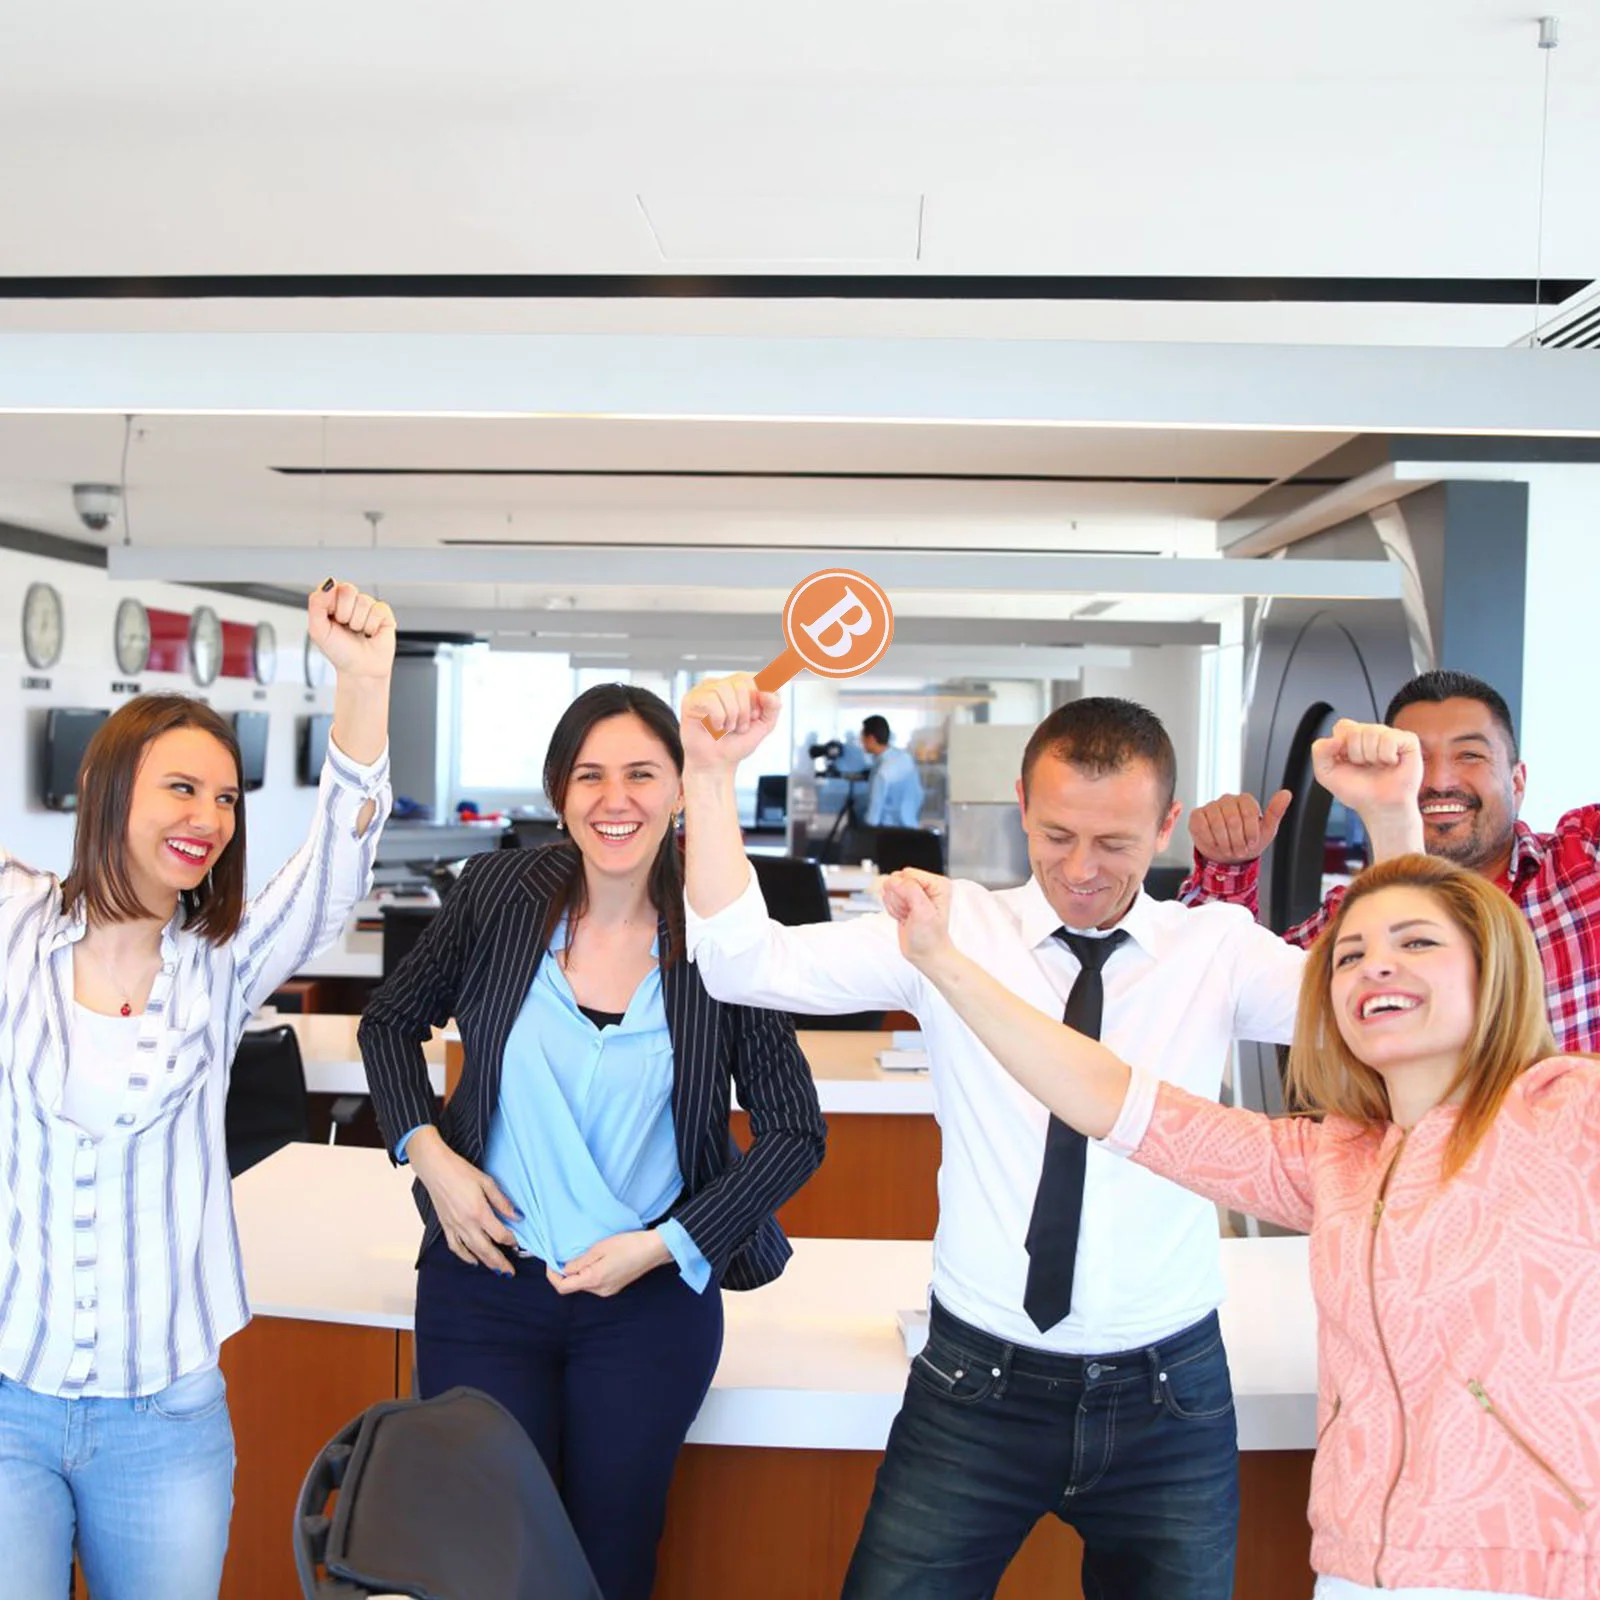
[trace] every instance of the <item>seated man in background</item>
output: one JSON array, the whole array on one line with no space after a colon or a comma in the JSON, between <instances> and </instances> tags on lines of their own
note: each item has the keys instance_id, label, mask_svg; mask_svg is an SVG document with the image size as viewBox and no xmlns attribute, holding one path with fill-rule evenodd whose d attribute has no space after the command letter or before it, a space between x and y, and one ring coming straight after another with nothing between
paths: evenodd
<instances>
[{"instance_id":1,"label":"seated man in background","mask_svg":"<svg viewBox=\"0 0 1600 1600\"><path fill-rule=\"evenodd\" d=\"M868 827L918 827L924 794L922 782L914 759L907 750L892 746L892 734L886 718L881 715L871 715L862 722L861 746L874 761L868 796L866 823Z\"/></svg>"},{"instance_id":2,"label":"seated man in background","mask_svg":"<svg viewBox=\"0 0 1600 1600\"><path fill-rule=\"evenodd\" d=\"M1392 768L1387 792L1361 811L1370 831L1375 861L1418 850L1448 859L1498 884L1516 902L1531 923L1545 973L1547 1009L1554 1034L1564 1052L1600 1051L1600 805L1586 805L1563 815L1552 833L1538 834L1518 818L1527 780L1510 712L1502 696L1488 684L1463 672L1431 671L1412 679L1397 692L1385 712L1385 726L1413 737L1419 773ZM1271 843L1292 796L1281 790L1263 812L1252 795L1227 795L1193 812L1190 827L1196 850L1196 870L1179 895L1190 905L1221 899L1256 911L1260 857ZM1289 942L1306 949L1323 929L1345 892L1340 886L1310 918L1284 933ZM1372 743L1378 730L1344 723L1346 736Z\"/></svg>"}]
</instances>

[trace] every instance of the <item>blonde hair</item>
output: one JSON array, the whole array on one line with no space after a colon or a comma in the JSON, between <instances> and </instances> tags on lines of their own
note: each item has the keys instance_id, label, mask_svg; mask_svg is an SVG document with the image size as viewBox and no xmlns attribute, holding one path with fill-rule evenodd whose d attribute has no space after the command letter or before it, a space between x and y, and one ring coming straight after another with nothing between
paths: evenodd
<instances>
[{"instance_id":1,"label":"blonde hair","mask_svg":"<svg viewBox=\"0 0 1600 1600\"><path fill-rule=\"evenodd\" d=\"M1296 1029L1286 1079L1287 1094L1296 1109L1339 1116L1376 1132L1392 1120L1389 1099L1382 1075L1357 1059L1338 1030L1331 994L1335 946L1349 908L1371 895L1392 888L1413 888L1427 893L1465 937L1473 956L1477 978L1476 1014L1457 1072L1445 1094L1448 1100L1464 1089L1459 1116L1444 1153L1443 1177L1458 1173L1486 1133L1515 1079L1529 1067L1557 1052L1545 1009L1544 975L1534 938L1521 912L1501 889L1482 877L1439 858L1409 854L1374 865L1358 876L1311 950L1303 976Z\"/></svg>"}]
</instances>

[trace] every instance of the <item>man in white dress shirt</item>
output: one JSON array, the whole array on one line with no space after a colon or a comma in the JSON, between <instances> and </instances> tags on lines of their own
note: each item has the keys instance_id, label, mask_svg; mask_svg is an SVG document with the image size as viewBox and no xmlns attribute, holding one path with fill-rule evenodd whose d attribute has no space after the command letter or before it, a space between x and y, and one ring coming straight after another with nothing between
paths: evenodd
<instances>
[{"instance_id":1,"label":"man in white dress shirt","mask_svg":"<svg viewBox=\"0 0 1600 1600\"><path fill-rule=\"evenodd\" d=\"M1059 1515L1083 1537L1085 1600L1229 1600L1238 1517L1237 1445L1232 1393L1215 1311L1222 1297L1216 1210L1208 1203L1072 1134L1013 1081L906 960L887 916L791 928L770 921L743 851L734 792L734 770L776 724L777 702L744 675L701 683L685 701L688 945L710 993L722 1000L818 1014L893 1007L916 1013L924 1032L943 1144L928 1346L916 1357L845 1585L846 1600L983 1600L1040 1516ZM1173 747L1158 718L1131 702L1105 698L1074 701L1053 712L1031 736L1017 788L1033 874L1025 886L1000 892L956 883L952 937L1021 997L1103 1039L1121 1055L1197 1093L1216 1097L1232 1041L1290 1039L1303 957L1238 908L1152 901L1140 884L1177 820Z\"/></svg>"}]
</instances>

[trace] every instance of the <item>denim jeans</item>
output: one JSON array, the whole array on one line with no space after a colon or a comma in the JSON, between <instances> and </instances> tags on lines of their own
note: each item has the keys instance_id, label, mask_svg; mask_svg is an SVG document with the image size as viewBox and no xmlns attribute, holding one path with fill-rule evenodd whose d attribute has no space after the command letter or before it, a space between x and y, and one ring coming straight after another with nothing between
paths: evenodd
<instances>
[{"instance_id":1,"label":"denim jeans","mask_svg":"<svg viewBox=\"0 0 1600 1600\"><path fill-rule=\"evenodd\" d=\"M958 1320L934 1302L928 1345L915 1359L844 1588L845 1600L989 1600L1013 1556L1040 1517L1054 1513L1084 1539L1082 1577L1085 1600L1230 1600L1239 1509L1235 1413L1226 1358L1215 1313L1157 1346L1090 1357L1061 1356L1005 1343Z\"/></svg>"},{"instance_id":2,"label":"denim jeans","mask_svg":"<svg viewBox=\"0 0 1600 1600\"><path fill-rule=\"evenodd\" d=\"M70 1567L74 1540L93 1600L217 1600L231 1512L234 1450L223 1377L215 1366L186 1375L156 1394L133 1399L65 1398L39 1394L0 1376L0 1591L10 1600L64 1600L70 1591Z\"/></svg>"},{"instance_id":3,"label":"denim jeans","mask_svg":"<svg viewBox=\"0 0 1600 1600\"><path fill-rule=\"evenodd\" d=\"M684 1440L712 1382L724 1338L721 1293L715 1283L698 1295L683 1282L675 1265L656 1267L610 1298L584 1293L562 1296L549 1284L542 1261L518 1257L510 1280L458 1260L440 1239L427 1249L420 1265L415 1329L420 1395L430 1397L462 1384L487 1392L516 1416L541 1452L605 1600L650 1600L670 1484Z\"/></svg>"}]
</instances>

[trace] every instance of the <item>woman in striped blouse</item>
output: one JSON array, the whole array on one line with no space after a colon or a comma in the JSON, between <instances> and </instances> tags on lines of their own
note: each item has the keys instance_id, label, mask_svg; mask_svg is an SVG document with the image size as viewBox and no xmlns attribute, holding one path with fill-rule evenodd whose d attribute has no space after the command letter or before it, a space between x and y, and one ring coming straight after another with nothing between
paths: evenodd
<instances>
[{"instance_id":1,"label":"woman in striped blouse","mask_svg":"<svg viewBox=\"0 0 1600 1600\"><path fill-rule=\"evenodd\" d=\"M237 746L230 725L202 702L177 695L147 695L125 705L98 730L83 759L73 866L64 882L0 855L0 1373L0 1590L11 1600L63 1600L75 1541L94 1600L213 1600L219 1587L232 1499L233 1444L217 1350L249 1318L231 1209L223 1118L229 1068L247 1017L310 956L335 938L366 887L388 803L386 739L395 627L389 608L332 579L308 599L309 632L338 672L334 725L309 839L256 897L245 902L245 817Z\"/></svg>"}]
</instances>

